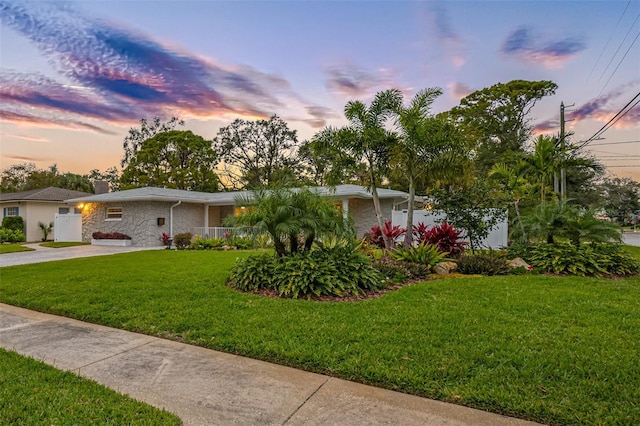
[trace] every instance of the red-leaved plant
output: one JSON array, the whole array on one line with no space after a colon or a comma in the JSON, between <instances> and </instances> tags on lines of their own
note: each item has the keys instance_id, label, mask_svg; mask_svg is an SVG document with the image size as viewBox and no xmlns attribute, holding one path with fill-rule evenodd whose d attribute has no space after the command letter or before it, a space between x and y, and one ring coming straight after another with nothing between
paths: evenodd
<instances>
[{"instance_id":1,"label":"red-leaved plant","mask_svg":"<svg viewBox=\"0 0 640 426\"><path fill-rule=\"evenodd\" d=\"M397 238L405 234L406 230L398 226L392 226L391 221L386 221L382 229L377 225L373 226L369 232L365 233L364 238L372 244L376 246L381 248L385 248L385 240L389 241L389 247L393 247Z\"/></svg>"},{"instance_id":2,"label":"red-leaved plant","mask_svg":"<svg viewBox=\"0 0 640 426\"><path fill-rule=\"evenodd\" d=\"M131 237L127 235L122 233L116 232L105 233L97 231L92 234L92 238L97 240L98 239L122 240L131 240Z\"/></svg>"},{"instance_id":3,"label":"red-leaved plant","mask_svg":"<svg viewBox=\"0 0 640 426\"><path fill-rule=\"evenodd\" d=\"M442 224L427 228L422 222L413 227L413 234L419 243L424 242L435 245L443 252L448 252L448 257L458 258L463 253L467 243L460 240L460 234L463 232L457 230L451 225L444 221Z\"/></svg>"}]
</instances>

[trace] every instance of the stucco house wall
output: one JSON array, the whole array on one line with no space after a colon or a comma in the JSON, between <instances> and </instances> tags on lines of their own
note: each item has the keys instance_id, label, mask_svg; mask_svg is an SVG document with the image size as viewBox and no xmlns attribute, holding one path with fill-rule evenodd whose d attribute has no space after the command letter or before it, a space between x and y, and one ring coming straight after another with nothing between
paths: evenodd
<instances>
[{"instance_id":1,"label":"stucco house wall","mask_svg":"<svg viewBox=\"0 0 640 426\"><path fill-rule=\"evenodd\" d=\"M359 199L351 198L349 201L349 212L355 224L357 237L363 237L365 233L369 231L373 226L378 225L375 210L374 204L372 199ZM391 217L394 204L394 199L382 199L380 202L384 221L391 220Z\"/></svg>"},{"instance_id":2,"label":"stucco house wall","mask_svg":"<svg viewBox=\"0 0 640 426\"><path fill-rule=\"evenodd\" d=\"M170 202L142 201L134 202L108 203L91 203L86 205L83 211L82 225L83 241L91 241L93 232L119 232L129 235L132 240L132 246L141 246L150 247L162 245L161 236L163 232L171 235L171 205L176 204ZM173 208L173 236L180 233L193 232L193 227L204 226L204 208L201 204L183 203ZM122 219L107 219L107 208L116 207L122 208ZM158 218L164 218L164 225L158 225Z\"/></svg>"}]
</instances>

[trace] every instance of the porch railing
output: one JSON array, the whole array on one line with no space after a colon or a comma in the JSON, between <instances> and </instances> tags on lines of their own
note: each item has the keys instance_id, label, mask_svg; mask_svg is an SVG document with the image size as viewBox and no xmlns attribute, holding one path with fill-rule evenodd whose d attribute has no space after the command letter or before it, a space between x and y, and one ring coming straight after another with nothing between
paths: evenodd
<instances>
[{"instance_id":1,"label":"porch railing","mask_svg":"<svg viewBox=\"0 0 640 426\"><path fill-rule=\"evenodd\" d=\"M248 237L252 236L253 231L253 227L196 227L192 229L194 235L198 235L204 238L218 238L222 239L232 237Z\"/></svg>"}]
</instances>

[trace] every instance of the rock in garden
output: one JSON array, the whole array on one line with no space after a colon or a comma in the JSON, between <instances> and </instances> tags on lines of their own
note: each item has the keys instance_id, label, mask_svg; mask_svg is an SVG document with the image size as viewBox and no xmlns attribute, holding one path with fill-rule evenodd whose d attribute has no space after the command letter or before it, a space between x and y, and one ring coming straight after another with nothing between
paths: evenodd
<instances>
[{"instance_id":1,"label":"rock in garden","mask_svg":"<svg viewBox=\"0 0 640 426\"><path fill-rule=\"evenodd\" d=\"M433 267L433 271L435 274L442 275L448 274L455 271L457 268L457 264L454 262L440 262Z\"/></svg>"},{"instance_id":2,"label":"rock in garden","mask_svg":"<svg viewBox=\"0 0 640 426\"><path fill-rule=\"evenodd\" d=\"M522 267L526 269L530 269L530 265L525 261L521 258L518 257L508 261L511 267L515 269L515 268Z\"/></svg>"}]
</instances>

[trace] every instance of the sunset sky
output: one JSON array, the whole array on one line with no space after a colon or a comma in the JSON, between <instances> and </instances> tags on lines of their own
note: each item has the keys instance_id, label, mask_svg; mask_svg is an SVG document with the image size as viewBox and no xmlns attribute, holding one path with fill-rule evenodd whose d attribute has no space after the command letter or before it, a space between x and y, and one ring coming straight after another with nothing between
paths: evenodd
<instances>
[{"instance_id":1,"label":"sunset sky","mask_svg":"<svg viewBox=\"0 0 640 426\"><path fill-rule=\"evenodd\" d=\"M560 101L567 105L567 129L574 132L574 143L588 139L640 93L640 1L299 1L94 1L61 2L0 0L0 168L28 160L43 168L57 163L59 170L84 174L91 170L119 166L125 134L143 118L178 116L186 120L186 128L209 139L235 118L259 118L279 114L304 141L326 125L344 125L343 107L351 99L369 102L378 90L401 88L407 100L422 88L441 87L444 93L434 105L433 113L449 110L471 91L517 79L554 81L559 87L555 95L541 100L532 111L533 124L551 133L558 133ZM640 104L635 107L588 147L616 176L640 178Z\"/></svg>"}]
</instances>

